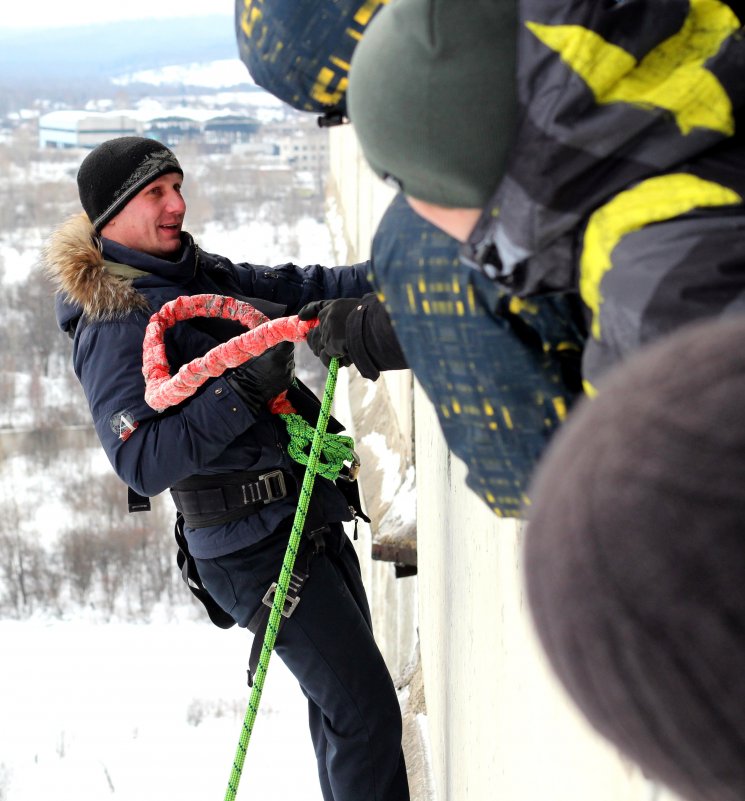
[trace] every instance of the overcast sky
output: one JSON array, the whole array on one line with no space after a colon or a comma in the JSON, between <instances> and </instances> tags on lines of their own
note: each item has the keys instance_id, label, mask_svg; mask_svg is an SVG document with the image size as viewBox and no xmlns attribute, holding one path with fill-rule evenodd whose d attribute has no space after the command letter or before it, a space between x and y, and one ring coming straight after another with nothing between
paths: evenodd
<instances>
[{"instance_id":1,"label":"overcast sky","mask_svg":"<svg viewBox=\"0 0 745 801\"><path fill-rule=\"evenodd\" d=\"M2 29L12 28L77 26L100 22L173 16L180 17L215 14L232 15L235 0L125 0L42 0L21 0L21 2L4 2L2 17Z\"/></svg>"}]
</instances>

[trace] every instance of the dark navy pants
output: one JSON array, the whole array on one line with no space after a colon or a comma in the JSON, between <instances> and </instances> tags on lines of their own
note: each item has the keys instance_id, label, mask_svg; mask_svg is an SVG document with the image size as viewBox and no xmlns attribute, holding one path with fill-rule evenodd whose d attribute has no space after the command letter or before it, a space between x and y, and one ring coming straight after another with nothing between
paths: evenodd
<instances>
[{"instance_id":1,"label":"dark navy pants","mask_svg":"<svg viewBox=\"0 0 745 801\"><path fill-rule=\"evenodd\" d=\"M317 759L324 801L408 801L409 793L402 747L402 726L400 709L392 680L372 634L370 614L356 553L340 524L330 524L324 552L312 559L308 579L301 593L301 600L291 617L285 620L274 648L298 681L308 701L310 729ZM196 560L200 576L208 593L244 628L258 608L264 593L279 574L290 531L289 523L256 545L222 557Z\"/></svg>"}]
</instances>

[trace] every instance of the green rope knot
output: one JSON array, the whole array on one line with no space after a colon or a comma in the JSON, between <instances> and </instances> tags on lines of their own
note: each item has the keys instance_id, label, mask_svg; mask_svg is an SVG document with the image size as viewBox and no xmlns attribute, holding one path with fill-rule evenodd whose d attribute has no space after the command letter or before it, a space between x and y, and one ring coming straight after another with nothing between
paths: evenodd
<instances>
[{"instance_id":1,"label":"green rope knot","mask_svg":"<svg viewBox=\"0 0 745 801\"><path fill-rule=\"evenodd\" d=\"M323 477L335 481L344 467L346 462L350 462L355 466L359 461L354 449L354 442L352 437L326 432L322 434L319 459L316 472ZM287 449L290 456L299 464L307 466L310 456L310 448L317 430L300 416L296 414L280 414L285 423L291 439ZM321 454L324 460L320 459Z\"/></svg>"}]
</instances>

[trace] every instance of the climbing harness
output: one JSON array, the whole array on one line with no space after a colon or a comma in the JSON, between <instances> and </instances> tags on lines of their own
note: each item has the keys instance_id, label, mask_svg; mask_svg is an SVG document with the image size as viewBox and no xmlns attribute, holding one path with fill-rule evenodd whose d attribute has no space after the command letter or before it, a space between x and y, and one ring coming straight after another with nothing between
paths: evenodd
<instances>
[{"instance_id":1,"label":"climbing harness","mask_svg":"<svg viewBox=\"0 0 745 801\"><path fill-rule=\"evenodd\" d=\"M317 321L302 321L296 316L271 320L246 302L219 295L196 295L180 297L166 304L152 316L146 330L143 346L143 373L146 383L145 399L152 408L161 411L186 399L211 377L216 377L282 341L302 341ZM284 419L290 435L288 450L293 459L306 467L290 535L278 580L270 588L261 603L271 607L254 677L249 674L253 684L224 800L235 799L269 664L283 616L288 618L299 600L299 592L308 574L294 570L316 474L332 480L339 478L346 461L352 462L347 475L348 480L355 479L360 464L350 437L328 433L327 429L339 367L338 358L330 361L318 422L315 429L299 416L287 399L285 391L269 402L269 409ZM190 319L196 316L215 317L235 320L248 327L248 331L218 346L207 354L181 367L176 375L171 377L164 344L165 331L179 321Z\"/></svg>"},{"instance_id":2,"label":"climbing harness","mask_svg":"<svg viewBox=\"0 0 745 801\"><path fill-rule=\"evenodd\" d=\"M191 476L173 484L170 493L177 509L183 515L186 525L191 529L224 524L256 512L269 504L287 497L289 484L294 481L294 477L277 469L269 471L249 471L209 476Z\"/></svg>"},{"instance_id":3,"label":"climbing harness","mask_svg":"<svg viewBox=\"0 0 745 801\"><path fill-rule=\"evenodd\" d=\"M310 574L310 565L313 558L325 550L325 534L329 528L325 526L306 534L305 560L303 564L297 566L297 560L288 582L279 628L293 613L299 603L302 590ZM249 622L247 627L254 635L247 671L249 687L253 687L262 655L267 626L279 582L273 582L265 594L259 607Z\"/></svg>"}]
</instances>

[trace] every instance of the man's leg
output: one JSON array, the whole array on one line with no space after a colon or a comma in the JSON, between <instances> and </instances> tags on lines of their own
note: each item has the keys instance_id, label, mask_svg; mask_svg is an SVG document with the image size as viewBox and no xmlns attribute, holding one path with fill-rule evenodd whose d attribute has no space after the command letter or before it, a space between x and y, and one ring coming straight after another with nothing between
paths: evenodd
<instances>
[{"instance_id":1,"label":"man's leg","mask_svg":"<svg viewBox=\"0 0 745 801\"><path fill-rule=\"evenodd\" d=\"M313 561L309 578L301 595L302 600L280 634L275 650L297 678L311 703L315 703L320 712L315 725L322 730L326 743L326 766L334 801L408 801L409 795L405 764L401 747L402 727L399 703L387 667L372 635L369 611L355 551L340 526L332 526L324 556ZM321 731L317 731L314 740L321 744Z\"/></svg>"},{"instance_id":2,"label":"man's leg","mask_svg":"<svg viewBox=\"0 0 745 801\"><path fill-rule=\"evenodd\" d=\"M309 723L318 761L320 783L326 801L408 801L409 795L402 750L400 708L388 670L371 633L369 612L355 552L339 525L334 525L325 554L311 561L310 576L301 593L301 600L291 618L284 622L275 650L298 680L309 702ZM247 626L267 588L278 576L289 533L280 531L259 544L227 556L197 562L200 575L211 596L243 626Z\"/></svg>"},{"instance_id":3,"label":"man's leg","mask_svg":"<svg viewBox=\"0 0 745 801\"><path fill-rule=\"evenodd\" d=\"M309 727L316 757L320 785L324 801L333 801L334 797L330 784L327 766L327 759L328 743L325 732L323 711L312 700L308 698L308 711Z\"/></svg>"}]
</instances>

